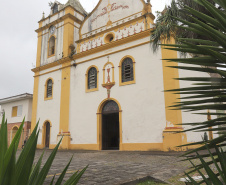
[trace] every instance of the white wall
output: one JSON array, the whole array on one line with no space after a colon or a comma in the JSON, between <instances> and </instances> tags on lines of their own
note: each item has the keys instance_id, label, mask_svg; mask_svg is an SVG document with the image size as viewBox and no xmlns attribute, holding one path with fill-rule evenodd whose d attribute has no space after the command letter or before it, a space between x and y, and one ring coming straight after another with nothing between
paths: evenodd
<instances>
[{"instance_id":1,"label":"white wall","mask_svg":"<svg viewBox=\"0 0 226 185\"><path fill-rule=\"evenodd\" d=\"M205 115L199 115L193 113L205 113L202 111L197 111L190 113L192 112L184 112L183 110L182 115L182 122L185 123L202 122L207 121L207 116ZM209 74L207 73L198 72L185 70L179 70L179 76L180 78L187 77L209 77ZM187 132L187 138L188 142L194 142L201 141L204 136L204 132ZM194 87L191 82L185 81L180 81L180 86L181 88L190 87ZM184 129L189 129L194 127L191 126L184 126L183 125ZM181 97L185 97L188 95L181 95ZM217 118L214 116L212 116L212 119ZM180 66L186 66L181 64L180 64ZM190 99L188 100L184 100L186 101L190 101ZM216 136L214 133L214 137L216 137ZM208 131L207 134L208 136ZM179 54L178 55L179 57Z\"/></svg>"},{"instance_id":2,"label":"white wall","mask_svg":"<svg viewBox=\"0 0 226 185\"><path fill-rule=\"evenodd\" d=\"M55 55L49 58L48 57L48 43L49 39L52 35L50 34L49 29L44 30L42 33L43 33L42 40L41 58L41 65L45 65L49 63L51 63L58 60L62 58L63 46L63 39L64 25L63 27L64 22L61 22L55 25L56 29L54 34L53 34L56 38L56 40Z\"/></svg>"},{"instance_id":3,"label":"white wall","mask_svg":"<svg viewBox=\"0 0 226 185\"><path fill-rule=\"evenodd\" d=\"M51 23L56 20L59 19L59 18L64 16L65 15L65 11L60 11L60 12L53 16L49 18L47 18L44 22L43 20L42 26L44 26Z\"/></svg>"},{"instance_id":4,"label":"white wall","mask_svg":"<svg viewBox=\"0 0 226 185\"><path fill-rule=\"evenodd\" d=\"M38 99L37 112L37 122L40 118L40 122L39 127L41 130L43 125L48 119L52 124L50 138L50 143L52 144L56 144L57 142L57 135L59 132L59 128L60 110L61 90L61 70L55 72L53 72L49 74L43 75L39 77ZM53 79L53 99L44 101L45 85L46 81L49 77ZM39 144L41 144L42 135L41 131L39 136L38 143Z\"/></svg>"},{"instance_id":5,"label":"white wall","mask_svg":"<svg viewBox=\"0 0 226 185\"><path fill-rule=\"evenodd\" d=\"M115 67L115 85L111 91L111 97L118 100L122 108L122 119L123 143L162 143L162 132L165 127L165 108L163 88L163 81L161 56L160 52L153 54L149 44L147 44L114 54L109 54L109 61L113 63ZM102 57L79 65L75 68L72 68L71 75L70 110L70 131L73 139L71 144L86 144L97 143L97 115L96 115L98 107L103 100L107 98L107 90L100 85L103 83L103 73L102 69L107 61L107 57ZM130 55L134 57L136 62L135 67L136 84L134 84L123 86L119 86L119 68L118 68L120 60L126 55ZM87 93L85 91L85 74L90 65L96 65L99 70L99 91ZM149 36L147 38L122 45L111 50L112 52L124 48L149 40ZM85 57L76 61L78 62L109 52L105 51L89 56Z\"/></svg>"},{"instance_id":6,"label":"white wall","mask_svg":"<svg viewBox=\"0 0 226 185\"><path fill-rule=\"evenodd\" d=\"M75 10L74 15L75 17L82 21L84 20L84 16L79 13L76 11Z\"/></svg>"}]
</instances>

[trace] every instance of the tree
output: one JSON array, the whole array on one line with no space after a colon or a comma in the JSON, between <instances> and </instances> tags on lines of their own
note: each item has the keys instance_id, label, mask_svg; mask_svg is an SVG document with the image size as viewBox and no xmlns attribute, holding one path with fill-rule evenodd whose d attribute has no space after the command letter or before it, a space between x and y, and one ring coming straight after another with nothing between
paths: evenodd
<instances>
[{"instance_id":1,"label":"tree","mask_svg":"<svg viewBox=\"0 0 226 185\"><path fill-rule=\"evenodd\" d=\"M189 58L183 57L185 58L165 59L170 62L177 62L179 66L169 66L180 70L197 71L201 73L205 73L207 72L214 75L207 77L195 77L179 78L176 80L188 81L194 84L190 87L167 90L170 92L186 95L186 97L181 98L181 101L171 106L171 108L191 112L197 114L208 115L207 110L212 110L217 112L210 115L217 115L218 117L212 120L202 122L188 123L183 123L183 125L190 125L193 127L183 132L193 131L198 132L214 131L221 135L214 139L206 142L199 142L192 144L202 144L202 146L185 154L189 160L199 158L202 164L198 166L194 165L195 170L199 172L203 177L203 182L210 184L209 180L205 178L199 169L204 168L214 184L224 184L216 177L220 176L223 182L226 183L226 156L221 147L225 146L226 136L226 117L225 113L226 107L226 28L226 0L213 0L213 2L206 0L191 0L199 5L205 11L202 12L188 6L184 6L183 12L186 19L182 19L181 17L171 16L171 19L178 25L174 25L176 31L180 30L184 30L191 33L191 35L196 35L196 37L184 37L180 35L177 39L178 43L173 45L171 44L164 44L165 49L177 51L185 53L190 53L193 57ZM199 155L197 151L208 149L209 154ZM212 164L216 166L216 173L208 166ZM204 161L205 157L211 157L212 161L206 162ZM195 152L198 154L194 157L188 155ZM196 184L188 174L187 174L193 184ZM214 152L210 152L211 148L215 148ZM201 113L196 113L196 111L204 111ZM183 67L179 65L183 63Z\"/></svg>"},{"instance_id":2,"label":"tree","mask_svg":"<svg viewBox=\"0 0 226 185\"><path fill-rule=\"evenodd\" d=\"M176 39L178 38L185 38L202 39L207 40L206 36L201 35L177 26L177 25L182 24L177 20L172 17L176 17L193 23L193 19L188 16L186 16L186 7L188 7L192 8L209 16L211 16L207 10L205 8L195 1L191 0L172 0L170 6L166 6L164 10L162 12L158 12L155 29L151 32L151 42L154 52L158 49L158 45L161 43L161 39L165 39L170 40L171 36L175 37L177 43L178 42L180 41ZM212 0L208 0L211 4L215 5L215 2Z\"/></svg>"}]
</instances>

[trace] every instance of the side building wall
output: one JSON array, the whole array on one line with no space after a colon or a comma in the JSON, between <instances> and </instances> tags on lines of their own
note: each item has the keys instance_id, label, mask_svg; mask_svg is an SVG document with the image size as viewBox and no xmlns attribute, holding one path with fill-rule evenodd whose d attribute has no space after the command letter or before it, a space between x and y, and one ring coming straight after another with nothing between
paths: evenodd
<instances>
[{"instance_id":1,"label":"side building wall","mask_svg":"<svg viewBox=\"0 0 226 185\"><path fill-rule=\"evenodd\" d=\"M1 105L1 109L5 111L5 117L7 120L8 141L8 145L11 143L19 127L21 126L23 119L25 119L23 129L19 143L19 149L22 148L23 143L24 145L24 140L29 137L29 136L31 132L31 120L32 108L31 110L32 104L32 99L27 99L23 100L20 100L4 104ZM12 117L12 108L16 106L22 106L22 110L21 114L17 115L16 117ZM2 116L0 114L0 120L2 120Z\"/></svg>"}]
</instances>

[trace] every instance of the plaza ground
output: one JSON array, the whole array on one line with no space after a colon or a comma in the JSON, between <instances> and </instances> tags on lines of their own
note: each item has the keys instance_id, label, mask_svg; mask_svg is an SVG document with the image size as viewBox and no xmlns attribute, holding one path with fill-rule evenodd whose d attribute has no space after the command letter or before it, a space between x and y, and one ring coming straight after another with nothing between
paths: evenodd
<instances>
[{"instance_id":1,"label":"plaza ground","mask_svg":"<svg viewBox=\"0 0 226 185\"><path fill-rule=\"evenodd\" d=\"M78 185L92 185L96 184L101 185L112 185L121 184L135 180L141 178L148 176L167 182L173 181L169 180L181 174L190 166L188 162L182 162L177 156L181 154L176 152L136 152L114 151L58 151L47 178L45 184L49 184L54 174L57 174L58 178L60 174L70 159L72 155L74 155L73 159L65 177L67 179L77 170L82 170L86 165L90 165L80 181ZM50 150L46 150L43 160L43 165L52 151ZM35 160L36 162L43 151L43 150L37 150ZM177 180L172 184L182 184L176 182Z\"/></svg>"}]
</instances>

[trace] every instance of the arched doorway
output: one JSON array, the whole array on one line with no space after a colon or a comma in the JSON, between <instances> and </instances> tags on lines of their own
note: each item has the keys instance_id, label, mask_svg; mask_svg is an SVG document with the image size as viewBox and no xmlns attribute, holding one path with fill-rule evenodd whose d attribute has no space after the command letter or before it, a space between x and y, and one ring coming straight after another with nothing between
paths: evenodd
<instances>
[{"instance_id":1,"label":"arched doorway","mask_svg":"<svg viewBox=\"0 0 226 185\"><path fill-rule=\"evenodd\" d=\"M45 147L48 148L49 148L50 140L50 123L48 122L46 122L45 127Z\"/></svg>"},{"instance_id":2,"label":"arched doorway","mask_svg":"<svg viewBox=\"0 0 226 185\"><path fill-rule=\"evenodd\" d=\"M111 100L108 100L104 105L102 109L102 150L119 150L120 137L119 130L119 109L118 105L115 101Z\"/></svg>"},{"instance_id":3,"label":"arched doorway","mask_svg":"<svg viewBox=\"0 0 226 185\"><path fill-rule=\"evenodd\" d=\"M18 130L18 127L16 126L14 126L12 130L12 140L13 140Z\"/></svg>"}]
</instances>

